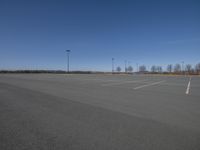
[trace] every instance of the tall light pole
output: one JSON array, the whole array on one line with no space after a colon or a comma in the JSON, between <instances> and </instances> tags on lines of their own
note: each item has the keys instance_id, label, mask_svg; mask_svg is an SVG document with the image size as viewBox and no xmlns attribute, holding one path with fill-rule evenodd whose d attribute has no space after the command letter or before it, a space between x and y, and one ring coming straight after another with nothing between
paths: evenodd
<instances>
[{"instance_id":1,"label":"tall light pole","mask_svg":"<svg viewBox=\"0 0 200 150\"><path fill-rule=\"evenodd\" d=\"M127 60L125 60L125 74L127 71Z\"/></svg>"},{"instance_id":2,"label":"tall light pole","mask_svg":"<svg viewBox=\"0 0 200 150\"><path fill-rule=\"evenodd\" d=\"M69 57L71 50L66 50L67 54L68 61L67 59L68 62L67 67L67 71L69 74Z\"/></svg>"},{"instance_id":3,"label":"tall light pole","mask_svg":"<svg viewBox=\"0 0 200 150\"><path fill-rule=\"evenodd\" d=\"M114 58L112 58L112 73L114 73Z\"/></svg>"}]
</instances>

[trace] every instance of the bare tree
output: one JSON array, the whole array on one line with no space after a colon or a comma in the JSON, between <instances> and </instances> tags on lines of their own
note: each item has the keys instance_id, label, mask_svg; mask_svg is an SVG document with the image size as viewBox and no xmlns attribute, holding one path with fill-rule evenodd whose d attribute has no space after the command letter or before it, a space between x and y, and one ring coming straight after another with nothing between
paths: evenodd
<instances>
[{"instance_id":1,"label":"bare tree","mask_svg":"<svg viewBox=\"0 0 200 150\"><path fill-rule=\"evenodd\" d=\"M162 67L161 66L157 66L153 65L151 68L151 70L154 74L156 72L161 73L162 71Z\"/></svg>"},{"instance_id":2,"label":"bare tree","mask_svg":"<svg viewBox=\"0 0 200 150\"><path fill-rule=\"evenodd\" d=\"M198 63L197 65L196 63L195 70L199 75L200 71L200 63Z\"/></svg>"},{"instance_id":3,"label":"bare tree","mask_svg":"<svg viewBox=\"0 0 200 150\"><path fill-rule=\"evenodd\" d=\"M133 71L133 67L132 66L128 66L127 70L128 72L132 72Z\"/></svg>"},{"instance_id":4,"label":"bare tree","mask_svg":"<svg viewBox=\"0 0 200 150\"><path fill-rule=\"evenodd\" d=\"M116 68L117 72L121 72L121 67L119 66Z\"/></svg>"},{"instance_id":5,"label":"bare tree","mask_svg":"<svg viewBox=\"0 0 200 150\"><path fill-rule=\"evenodd\" d=\"M179 73L181 72L181 65L180 64L176 64L174 67L174 72Z\"/></svg>"},{"instance_id":6,"label":"bare tree","mask_svg":"<svg viewBox=\"0 0 200 150\"><path fill-rule=\"evenodd\" d=\"M188 64L187 64L185 69L187 69L185 70L189 73L191 73L192 69L192 65Z\"/></svg>"},{"instance_id":7,"label":"bare tree","mask_svg":"<svg viewBox=\"0 0 200 150\"><path fill-rule=\"evenodd\" d=\"M147 66L143 65L139 67L139 71L141 72L145 72L146 71L146 67Z\"/></svg>"},{"instance_id":8,"label":"bare tree","mask_svg":"<svg viewBox=\"0 0 200 150\"><path fill-rule=\"evenodd\" d=\"M154 64L151 68L151 70L154 74L157 70L155 65Z\"/></svg>"},{"instance_id":9,"label":"bare tree","mask_svg":"<svg viewBox=\"0 0 200 150\"><path fill-rule=\"evenodd\" d=\"M161 73L162 71L162 67L161 66L157 66L157 72Z\"/></svg>"},{"instance_id":10,"label":"bare tree","mask_svg":"<svg viewBox=\"0 0 200 150\"><path fill-rule=\"evenodd\" d=\"M172 63L171 65L170 63L167 67L167 71L171 73L173 69Z\"/></svg>"}]
</instances>

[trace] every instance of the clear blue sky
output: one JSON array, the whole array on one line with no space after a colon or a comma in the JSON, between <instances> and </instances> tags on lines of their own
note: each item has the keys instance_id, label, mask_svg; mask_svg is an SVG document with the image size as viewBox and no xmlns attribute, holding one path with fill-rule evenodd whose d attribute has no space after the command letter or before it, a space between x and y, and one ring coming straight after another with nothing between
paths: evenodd
<instances>
[{"instance_id":1,"label":"clear blue sky","mask_svg":"<svg viewBox=\"0 0 200 150\"><path fill-rule=\"evenodd\" d=\"M111 70L111 58L114 57L116 66L124 67L124 60L130 61L130 65L136 68L136 63L143 64L149 66L154 65L163 65L179 63L183 61L186 63L195 64L200 62L200 0L179 1L173 0L160 0L156 1L144 0L55 0L0 0L0 69L66 69L67 57L65 50L68 49L72 50L70 57L71 69L76 70L101 70L106 71Z\"/></svg>"}]
</instances>

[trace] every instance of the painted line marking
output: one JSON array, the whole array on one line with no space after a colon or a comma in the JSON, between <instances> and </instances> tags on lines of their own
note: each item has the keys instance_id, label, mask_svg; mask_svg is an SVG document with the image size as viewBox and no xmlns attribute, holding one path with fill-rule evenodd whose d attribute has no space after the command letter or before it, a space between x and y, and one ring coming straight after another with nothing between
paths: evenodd
<instances>
[{"instance_id":1,"label":"painted line marking","mask_svg":"<svg viewBox=\"0 0 200 150\"><path fill-rule=\"evenodd\" d=\"M74 80L88 81L96 81L109 82L116 82L118 80L114 80L102 79L86 79L78 78L74 78Z\"/></svg>"},{"instance_id":2,"label":"painted line marking","mask_svg":"<svg viewBox=\"0 0 200 150\"><path fill-rule=\"evenodd\" d=\"M140 81L136 80L138 81L126 81L122 82L112 83L102 84L102 86L107 86L120 85L130 83L134 83L148 81L146 80L138 80Z\"/></svg>"},{"instance_id":3,"label":"painted line marking","mask_svg":"<svg viewBox=\"0 0 200 150\"><path fill-rule=\"evenodd\" d=\"M162 83L162 82L166 82L163 80L161 81L152 83L140 86L133 88L135 90L140 89L146 87L151 86Z\"/></svg>"},{"instance_id":4,"label":"painted line marking","mask_svg":"<svg viewBox=\"0 0 200 150\"><path fill-rule=\"evenodd\" d=\"M190 90L191 81L191 77L190 77L187 87L186 92L187 96L189 94Z\"/></svg>"}]
</instances>

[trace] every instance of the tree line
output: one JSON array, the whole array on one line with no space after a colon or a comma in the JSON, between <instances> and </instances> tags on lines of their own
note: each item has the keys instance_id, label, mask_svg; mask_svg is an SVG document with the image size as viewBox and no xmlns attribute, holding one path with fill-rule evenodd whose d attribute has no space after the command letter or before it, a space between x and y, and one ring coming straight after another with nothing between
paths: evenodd
<instances>
[{"instance_id":1,"label":"tree line","mask_svg":"<svg viewBox=\"0 0 200 150\"><path fill-rule=\"evenodd\" d=\"M135 72L146 73L151 73L156 74L160 73L177 74L200 74L200 63L197 63L197 64L193 66L190 64L182 65L177 63L177 64L174 65L172 64L167 65L167 67L164 71L162 66L159 66L155 65L151 66L150 70L147 70L147 67L144 65L139 66ZM128 73L132 73L134 70L132 66L129 66L125 68L124 72ZM116 72L120 73L122 70L120 66L119 65L116 69Z\"/></svg>"}]
</instances>

